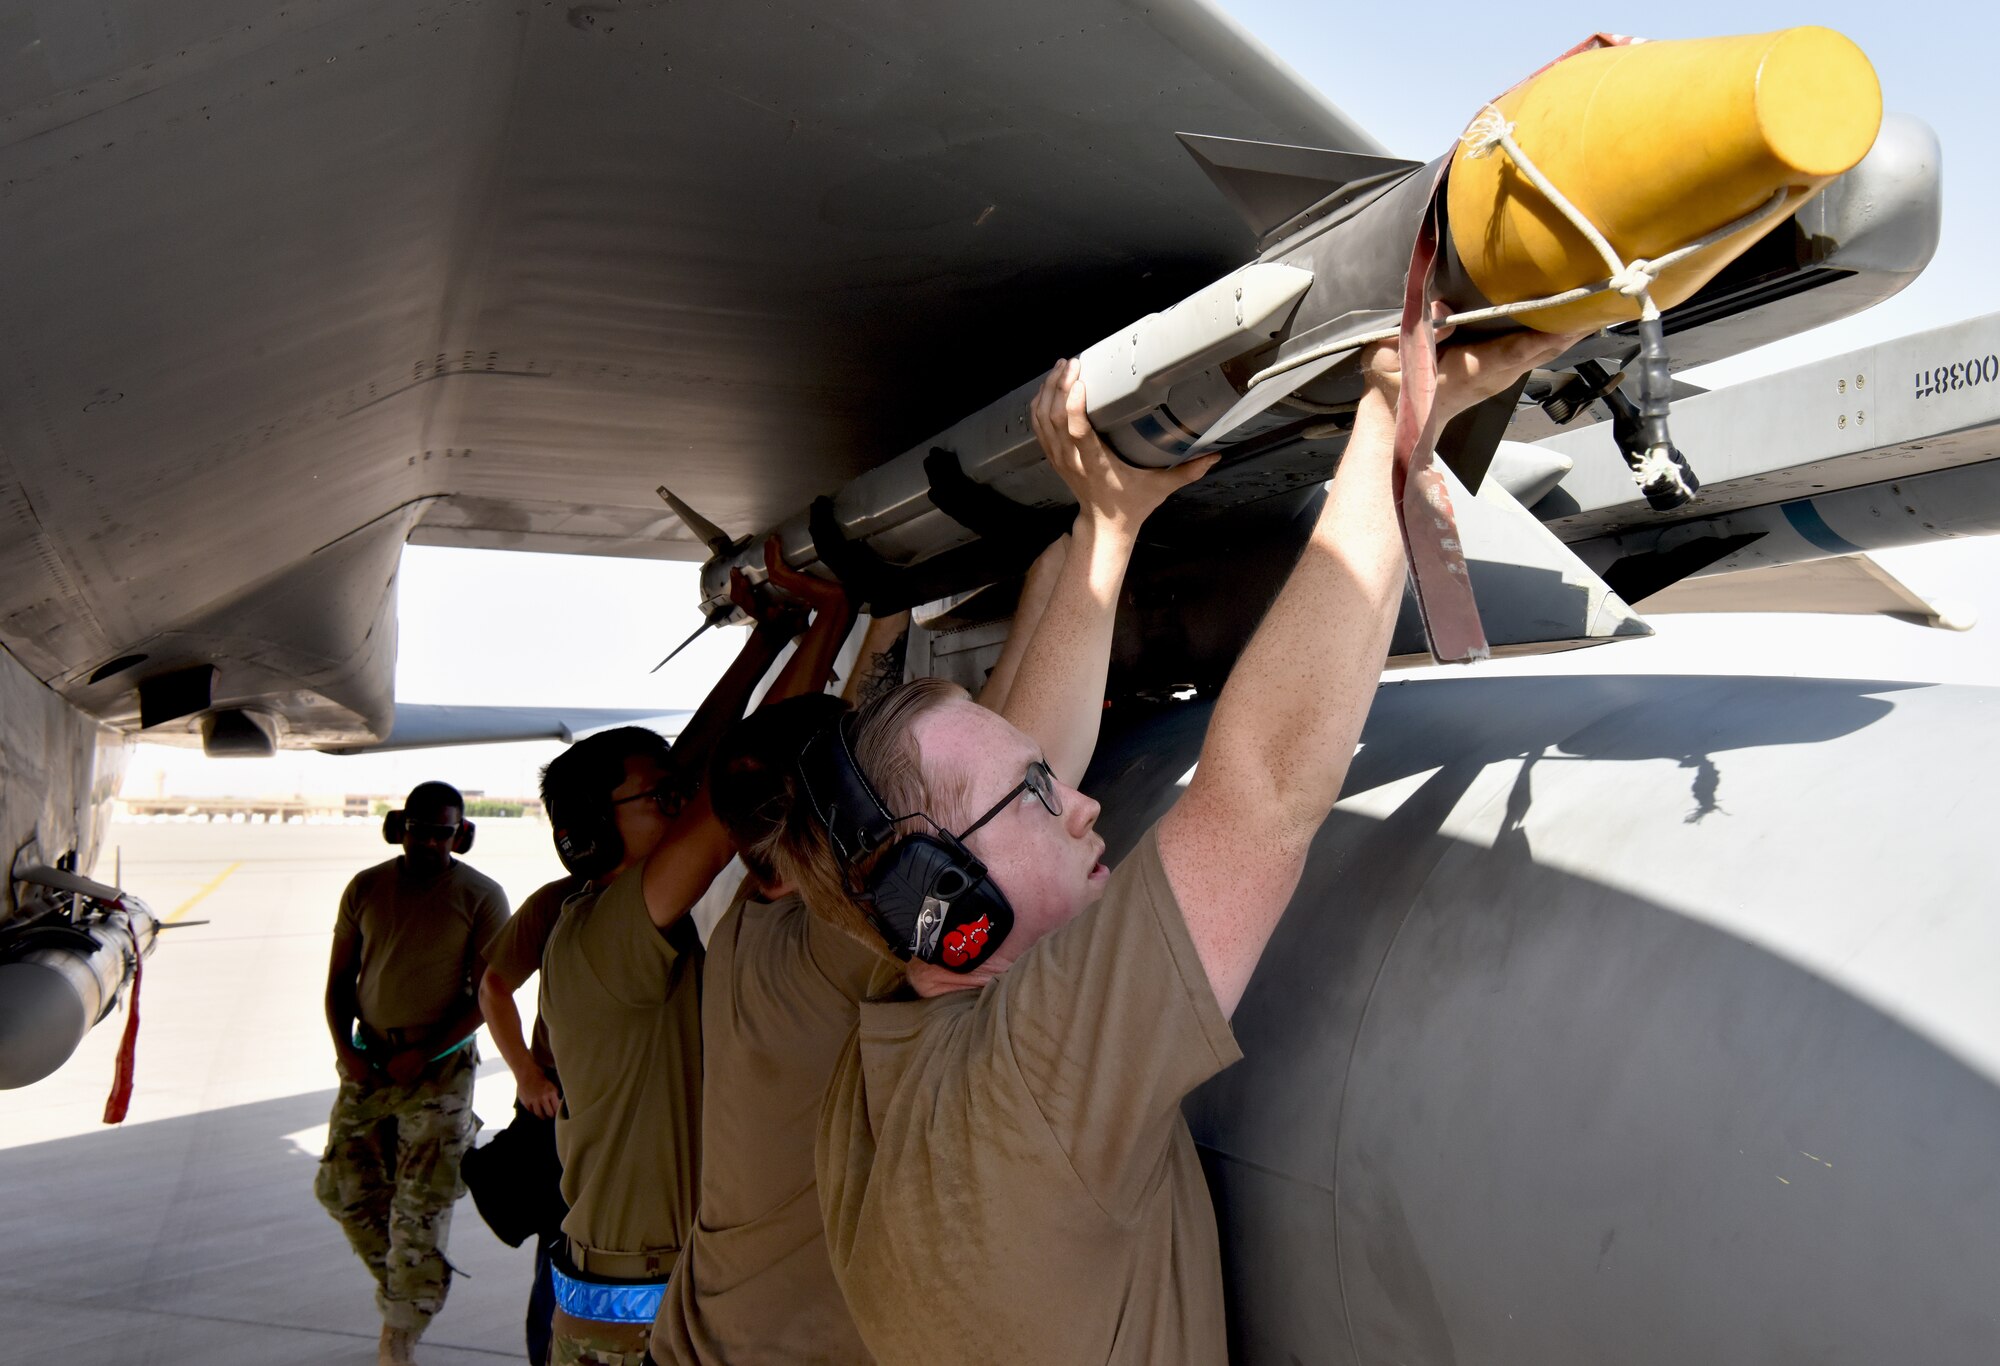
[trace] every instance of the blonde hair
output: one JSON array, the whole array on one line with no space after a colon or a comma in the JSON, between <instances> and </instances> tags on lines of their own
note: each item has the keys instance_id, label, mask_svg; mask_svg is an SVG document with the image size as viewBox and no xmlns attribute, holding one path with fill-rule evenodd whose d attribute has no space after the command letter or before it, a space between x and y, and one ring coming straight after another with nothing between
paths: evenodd
<instances>
[{"instance_id":1,"label":"blonde hair","mask_svg":"<svg viewBox=\"0 0 2000 1366\"><path fill-rule=\"evenodd\" d=\"M964 689L944 679L916 678L862 706L853 716L848 738L857 765L889 811L899 814L923 813L950 830L961 823L965 794L962 780L926 778L913 732L918 719L954 701L970 700ZM799 893L810 911L869 944L883 941L852 889L863 884L881 852L857 867L845 867L807 801L793 802L780 835L765 848L778 871ZM899 833L930 829L925 820L913 819L902 823Z\"/></svg>"},{"instance_id":2,"label":"blonde hair","mask_svg":"<svg viewBox=\"0 0 2000 1366\"><path fill-rule=\"evenodd\" d=\"M849 705L837 696L815 693L766 704L733 725L723 735L709 766L708 788L714 813L728 832L745 867L767 889L780 881L771 853L783 829L784 816L796 799L799 778L795 768L795 758L813 735L845 714Z\"/></svg>"}]
</instances>

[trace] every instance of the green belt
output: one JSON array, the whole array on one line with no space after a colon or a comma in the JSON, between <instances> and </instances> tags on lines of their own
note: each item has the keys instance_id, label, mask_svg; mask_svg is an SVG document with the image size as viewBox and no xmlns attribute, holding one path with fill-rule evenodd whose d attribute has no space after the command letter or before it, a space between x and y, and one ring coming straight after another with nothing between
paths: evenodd
<instances>
[{"instance_id":1,"label":"green belt","mask_svg":"<svg viewBox=\"0 0 2000 1366\"><path fill-rule=\"evenodd\" d=\"M409 1046L396 1038L404 1031L398 1030L378 1032L368 1028L357 1019L352 1026L351 1041L356 1048L365 1054L377 1051L396 1051ZM476 1031L457 1043L430 1057L427 1061L434 1063L470 1046L476 1038Z\"/></svg>"}]
</instances>

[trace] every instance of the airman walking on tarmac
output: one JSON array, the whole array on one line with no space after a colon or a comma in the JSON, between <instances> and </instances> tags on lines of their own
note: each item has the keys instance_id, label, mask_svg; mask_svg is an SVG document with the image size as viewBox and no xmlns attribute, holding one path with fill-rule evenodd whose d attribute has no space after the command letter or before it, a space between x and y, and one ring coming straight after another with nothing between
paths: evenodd
<instances>
[{"instance_id":1,"label":"airman walking on tarmac","mask_svg":"<svg viewBox=\"0 0 2000 1366\"><path fill-rule=\"evenodd\" d=\"M342 1076L314 1189L374 1278L382 1321L378 1360L381 1366L406 1366L415 1341L442 1307L452 1274L444 1253L453 1204L462 1192L459 1161L478 1128L470 1103L477 1057L472 1038L482 1019L473 990L481 972L480 947L491 941L508 916L507 897L497 884L452 857L470 847L472 833L459 792L444 783L421 783L385 822L384 837L402 846L401 856L356 874L343 895L334 935L326 994L326 1012Z\"/></svg>"}]
</instances>

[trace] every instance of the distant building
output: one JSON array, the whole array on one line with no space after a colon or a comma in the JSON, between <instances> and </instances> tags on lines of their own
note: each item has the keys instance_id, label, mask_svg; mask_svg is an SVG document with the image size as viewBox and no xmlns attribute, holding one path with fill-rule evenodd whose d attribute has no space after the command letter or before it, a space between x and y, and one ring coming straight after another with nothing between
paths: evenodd
<instances>
[{"instance_id":1,"label":"distant building","mask_svg":"<svg viewBox=\"0 0 2000 1366\"><path fill-rule=\"evenodd\" d=\"M491 819L496 813L489 808L494 806L508 808L503 814L538 819L544 819L544 806L537 796L490 798L483 789L461 789L470 813L475 819ZM371 818L401 806L405 794L351 793L344 797L344 814L351 819Z\"/></svg>"}]
</instances>

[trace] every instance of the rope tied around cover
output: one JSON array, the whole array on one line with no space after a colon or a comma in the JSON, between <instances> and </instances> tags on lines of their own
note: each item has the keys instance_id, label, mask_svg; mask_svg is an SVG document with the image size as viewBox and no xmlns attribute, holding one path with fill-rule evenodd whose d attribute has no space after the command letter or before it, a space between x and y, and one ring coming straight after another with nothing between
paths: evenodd
<instances>
[{"instance_id":1,"label":"rope tied around cover","mask_svg":"<svg viewBox=\"0 0 2000 1366\"><path fill-rule=\"evenodd\" d=\"M1641 319L1656 319L1661 315L1649 291L1664 267L1719 239L1715 233L1654 262L1641 258L1624 261L1596 226L1553 184L1513 138L1514 126L1489 102L1460 138L1470 159L1483 159L1496 150L1503 150L1516 167L1588 242L1608 267L1608 275L1601 287L1641 301ZM1749 217L1759 217L1773 204L1767 203ZM1730 225L1721 235L1734 231L1737 225Z\"/></svg>"},{"instance_id":2,"label":"rope tied around cover","mask_svg":"<svg viewBox=\"0 0 2000 1366\"><path fill-rule=\"evenodd\" d=\"M1513 138L1513 127L1493 104L1488 104L1460 137L1470 159L1483 159L1497 150L1503 151L1522 173L1583 236L1607 266L1607 276L1599 282L1537 298L1454 313L1438 324L1442 328L1506 318L1577 302L1607 291L1641 301L1641 321L1657 321L1662 315L1651 296L1651 287L1667 269L1760 221L1783 204L1790 192L1783 188L1749 212L1672 251L1655 258L1622 259L1595 225L1554 185ZM1356 337L1337 338L1277 361L1251 376L1249 388L1323 357L1399 336L1401 328L1386 328Z\"/></svg>"},{"instance_id":3,"label":"rope tied around cover","mask_svg":"<svg viewBox=\"0 0 2000 1366\"><path fill-rule=\"evenodd\" d=\"M1515 125L1505 119L1495 104L1488 103L1478 114L1459 139L1470 159L1483 160L1501 146L1502 139L1511 137Z\"/></svg>"},{"instance_id":4,"label":"rope tied around cover","mask_svg":"<svg viewBox=\"0 0 2000 1366\"><path fill-rule=\"evenodd\" d=\"M1642 302L1642 320L1658 319L1660 312L1650 295L1651 287L1667 268L1753 225L1783 203L1790 191L1782 187L1754 210L1658 258L1623 260L1600 230L1555 186L1513 138L1514 126L1489 102L1460 138L1470 159L1483 159L1499 149L1585 239L1607 265L1608 276L1600 285L1585 288L1585 294L1611 290ZM1574 290L1562 294L1505 307L1517 312L1569 301ZM1474 321L1493 315L1489 309L1453 316L1451 323Z\"/></svg>"}]
</instances>

